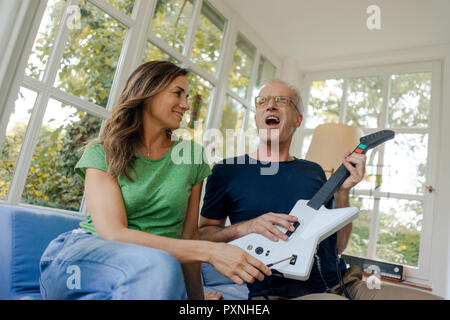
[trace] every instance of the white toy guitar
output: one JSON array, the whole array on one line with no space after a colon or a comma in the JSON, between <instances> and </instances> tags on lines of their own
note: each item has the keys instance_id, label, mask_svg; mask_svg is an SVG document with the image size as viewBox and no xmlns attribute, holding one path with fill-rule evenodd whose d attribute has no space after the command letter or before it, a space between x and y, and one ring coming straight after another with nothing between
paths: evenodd
<instances>
[{"instance_id":1,"label":"white toy guitar","mask_svg":"<svg viewBox=\"0 0 450 320\"><path fill-rule=\"evenodd\" d=\"M338 169L314 196L311 200L299 200L290 213L298 218L297 222L293 224L295 231L291 232L280 226L276 226L289 237L287 241L281 240L275 242L262 235L253 233L229 242L241 248L270 267L276 265L276 268L271 268L279 273L283 277L300 280L308 280L317 248L320 242L336 232L358 217L359 211L358 207L351 207L335 209L328 209L324 207L340 186L350 174L343 164ZM360 143L353 152L362 154L384 142L393 138L395 134L392 130L383 130L360 138Z\"/></svg>"}]
</instances>

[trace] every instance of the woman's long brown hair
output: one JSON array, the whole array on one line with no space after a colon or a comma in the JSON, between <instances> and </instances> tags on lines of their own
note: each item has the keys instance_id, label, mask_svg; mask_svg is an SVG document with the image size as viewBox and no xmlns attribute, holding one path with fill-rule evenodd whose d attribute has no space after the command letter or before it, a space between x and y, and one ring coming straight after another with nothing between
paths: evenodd
<instances>
[{"instance_id":1,"label":"woman's long brown hair","mask_svg":"<svg viewBox=\"0 0 450 320\"><path fill-rule=\"evenodd\" d=\"M123 90L120 95L117 104L113 107L111 116L106 122L102 130L100 137L97 141L102 145L106 155L106 161L108 165L108 172L116 179L122 174L132 182L134 181L129 173L129 167L132 167L133 163L136 158L134 148L138 143L142 143L143 129L142 113L144 106L144 102L149 98L154 96L164 90L173 80L179 76L187 76L188 70L181 68L170 62L166 61L150 61L139 66L131 75L128 79ZM169 137L171 132L168 131Z\"/></svg>"}]
</instances>

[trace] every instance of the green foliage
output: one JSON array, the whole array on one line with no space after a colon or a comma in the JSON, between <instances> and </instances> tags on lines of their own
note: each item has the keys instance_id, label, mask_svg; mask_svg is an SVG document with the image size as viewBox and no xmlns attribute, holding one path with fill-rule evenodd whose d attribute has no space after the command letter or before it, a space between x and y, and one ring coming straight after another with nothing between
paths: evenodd
<instances>
[{"instance_id":1,"label":"green foliage","mask_svg":"<svg viewBox=\"0 0 450 320\"><path fill-rule=\"evenodd\" d=\"M81 28L71 30L68 42L67 41L56 83L57 87L76 96L88 99L90 101L104 107L107 105L109 95L120 54L125 37L126 29L123 25L86 1L81 1L80 5L81 21Z\"/></svg>"},{"instance_id":2,"label":"green foliage","mask_svg":"<svg viewBox=\"0 0 450 320\"><path fill-rule=\"evenodd\" d=\"M76 111L76 115L82 119L73 119L68 124L55 129L45 125L41 127L39 138L32 161L25 187L22 196L22 201L31 204L39 205L77 211L79 210L84 188L84 183L74 172L74 168L80 156L78 150L89 140L97 136L100 129L101 119Z\"/></svg>"},{"instance_id":3,"label":"green foliage","mask_svg":"<svg viewBox=\"0 0 450 320\"><path fill-rule=\"evenodd\" d=\"M349 79L349 89L347 101L348 105L347 110L347 124L362 127L370 127L375 128L381 125L379 116L381 111L383 84L384 80L382 76L375 76L373 77L368 77Z\"/></svg>"},{"instance_id":4,"label":"green foliage","mask_svg":"<svg viewBox=\"0 0 450 320\"><path fill-rule=\"evenodd\" d=\"M189 26L189 22L192 15L193 9L192 1L182 0L158 0L152 22L151 29L154 34L163 40L172 47L176 49L180 52L183 50L185 42L185 36L187 33Z\"/></svg>"},{"instance_id":5,"label":"green foliage","mask_svg":"<svg viewBox=\"0 0 450 320\"><path fill-rule=\"evenodd\" d=\"M339 119L339 109L342 96L343 84L343 80L328 80L324 81L314 81L312 84L309 103L311 107L309 111L310 119L318 122L318 124L327 123L338 123ZM309 119L307 123L310 127L311 122ZM326 92L325 88L330 88Z\"/></svg>"},{"instance_id":6,"label":"green foliage","mask_svg":"<svg viewBox=\"0 0 450 320\"><path fill-rule=\"evenodd\" d=\"M0 153L0 199L5 200L7 196L7 194L14 172L15 164L19 156L20 149L26 129L26 124L22 123L16 123L15 127L12 129L12 133L7 135L4 140Z\"/></svg>"},{"instance_id":7,"label":"green foliage","mask_svg":"<svg viewBox=\"0 0 450 320\"><path fill-rule=\"evenodd\" d=\"M191 55L191 59L198 65L211 74L215 75L217 70L217 64L219 59L221 48L225 27L225 19L209 5L208 1L204 1L198 23Z\"/></svg>"},{"instance_id":8,"label":"green foliage","mask_svg":"<svg viewBox=\"0 0 450 320\"><path fill-rule=\"evenodd\" d=\"M231 70L229 76L229 87L243 98L246 98L253 65L256 53L256 48L246 39L239 33L238 37L234 52L232 65Z\"/></svg>"}]
</instances>

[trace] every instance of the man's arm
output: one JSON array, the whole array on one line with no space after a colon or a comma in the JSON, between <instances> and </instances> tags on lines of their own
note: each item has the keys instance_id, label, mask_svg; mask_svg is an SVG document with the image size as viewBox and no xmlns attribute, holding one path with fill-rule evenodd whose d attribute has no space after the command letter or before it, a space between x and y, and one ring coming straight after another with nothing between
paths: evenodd
<instances>
[{"instance_id":1,"label":"man's arm","mask_svg":"<svg viewBox=\"0 0 450 320\"><path fill-rule=\"evenodd\" d=\"M298 221L297 217L286 214L283 214L270 212L253 219L235 224L225 227L225 223L226 219L219 220L206 218L201 216L199 224L200 238L203 240L218 242L229 242L236 239L251 233L259 233L274 241L278 241L279 239L286 240L289 238L274 225L279 225L291 231L295 230L291 223Z\"/></svg>"},{"instance_id":2,"label":"man's arm","mask_svg":"<svg viewBox=\"0 0 450 320\"><path fill-rule=\"evenodd\" d=\"M340 255L346 248L348 244L348 242L352 232L352 222L351 222L345 226L337 232L337 244L338 254ZM339 192L339 191L335 193L335 208L341 208L348 207L350 206L349 199L349 193L345 191Z\"/></svg>"},{"instance_id":3,"label":"man's arm","mask_svg":"<svg viewBox=\"0 0 450 320\"><path fill-rule=\"evenodd\" d=\"M216 242L228 242L233 240L239 238L240 233L238 229L238 225L232 225L225 228L225 223L226 219L216 220L218 219L210 219L200 216L199 227L200 235L200 239L205 240Z\"/></svg>"}]
</instances>

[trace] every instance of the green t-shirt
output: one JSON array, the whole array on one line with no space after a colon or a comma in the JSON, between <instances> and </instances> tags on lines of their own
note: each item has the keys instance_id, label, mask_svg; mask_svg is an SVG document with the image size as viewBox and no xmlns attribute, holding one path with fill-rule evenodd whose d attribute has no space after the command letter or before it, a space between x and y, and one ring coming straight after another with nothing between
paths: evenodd
<instances>
[{"instance_id":1,"label":"green t-shirt","mask_svg":"<svg viewBox=\"0 0 450 320\"><path fill-rule=\"evenodd\" d=\"M134 162L133 168L129 168L129 175L133 178L134 182L129 181L124 175L119 175L118 182L126 210L129 228L153 234L175 238L180 238L192 187L199 183L211 174L211 170L204 158L203 147L193 141L181 139L175 142L170 149L158 160L148 159L135 148L135 153L138 158ZM84 179L86 168L95 168L107 172L107 165L103 148L99 143L87 148L75 168L75 172ZM86 220L80 223L80 227L85 231L97 234L89 212Z\"/></svg>"}]
</instances>

